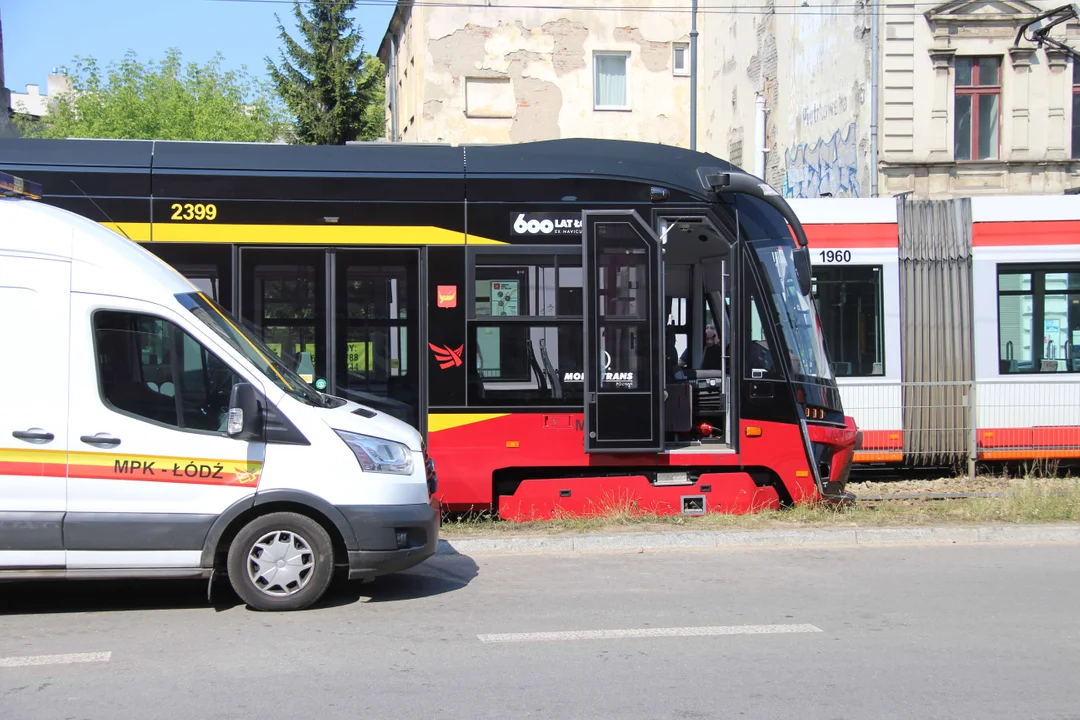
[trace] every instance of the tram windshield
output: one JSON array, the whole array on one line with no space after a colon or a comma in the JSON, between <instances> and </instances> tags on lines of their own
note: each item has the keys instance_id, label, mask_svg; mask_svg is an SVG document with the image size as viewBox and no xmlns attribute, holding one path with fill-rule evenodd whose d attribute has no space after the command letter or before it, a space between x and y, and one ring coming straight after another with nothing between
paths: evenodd
<instances>
[{"instance_id":1,"label":"tram windshield","mask_svg":"<svg viewBox=\"0 0 1080 720\"><path fill-rule=\"evenodd\" d=\"M802 294L797 281L793 254L794 246L791 240L758 240L752 244L778 316L778 324L789 350L790 370L794 378L834 380L828 360L815 307L810 297Z\"/></svg>"},{"instance_id":2,"label":"tram windshield","mask_svg":"<svg viewBox=\"0 0 1080 720\"><path fill-rule=\"evenodd\" d=\"M739 221L740 233L753 251L761 277L767 288L777 320L778 330L787 346L787 361L789 371L794 381L834 383L835 379L828 358L815 305L810 295L802 292L797 274L795 254L796 246L786 222L781 214L756 198L744 196L738 198Z\"/></svg>"}]
</instances>

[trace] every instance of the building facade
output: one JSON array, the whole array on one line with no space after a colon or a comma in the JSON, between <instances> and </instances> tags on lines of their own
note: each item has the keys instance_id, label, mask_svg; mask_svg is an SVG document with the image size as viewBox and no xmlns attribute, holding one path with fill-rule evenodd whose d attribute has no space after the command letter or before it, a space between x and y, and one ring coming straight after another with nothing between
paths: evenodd
<instances>
[{"instance_id":1,"label":"building facade","mask_svg":"<svg viewBox=\"0 0 1080 720\"><path fill-rule=\"evenodd\" d=\"M1021 0L959 0L916 14L917 4L890 6L882 21L881 104L882 111L880 164L884 195L912 191L916 197L934 198L1007 193L1059 193L1080 183L1080 107L1076 106L1080 68L1064 51L1050 47L1041 49L1017 36L1022 25L1059 3L1028 3ZM1071 47L1080 47L1080 27L1075 20L1054 30L1053 36Z\"/></svg>"},{"instance_id":2,"label":"building facade","mask_svg":"<svg viewBox=\"0 0 1080 720\"><path fill-rule=\"evenodd\" d=\"M10 92L10 107L14 113L37 118L41 118L48 115L52 103L58 95L68 92L72 89L70 78L64 69L53 68L52 72L47 76L46 92L42 93L39 84L27 84L25 92Z\"/></svg>"},{"instance_id":3,"label":"building facade","mask_svg":"<svg viewBox=\"0 0 1080 720\"><path fill-rule=\"evenodd\" d=\"M870 132L871 118L870 83L872 60L870 10L844 0L832 0L830 4L774 9L772 2L759 6L762 12L704 12L699 60L703 78L699 88L702 110L699 147L764 178L788 197L868 197L872 192Z\"/></svg>"},{"instance_id":4,"label":"building facade","mask_svg":"<svg viewBox=\"0 0 1080 720\"><path fill-rule=\"evenodd\" d=\"M1016 0L957 0L931 7L915 1L853 3L843 0L783 7L768 0L757 6L699 9L697 147L757 174L792 198L889 196L908 192L922 199L998 193L1060 193L1080 183L1080 67L1066 51L1016 38L1020 27L1057 3ZM603 1L587 9L538 8L508 3L485 7L399 3L378 53L388 69L387 108L391 140L409 142L514 142L565 137L605 137L690 146L690 14L650 0L621 0L606 10ZM1054 28L1052 36L1072 47L1080 47L1080 25L1074 20Z\"/></svg>"},{"instance_id":5,"label":"building facade","mask_svg":"<svg viewBox=\"0 0 1080 720\"><path fill-rule=\"evenodd\" d=\"M518 0L487 7L399 3L378 53L388 70L387 94L389 139L407 142L518 142L566 137L598 137L641 140L683 146L689 144L689 15L656 12L648 0L619 0L620 9L549 10L530 7Z\"/></svg>"}]
</instances>

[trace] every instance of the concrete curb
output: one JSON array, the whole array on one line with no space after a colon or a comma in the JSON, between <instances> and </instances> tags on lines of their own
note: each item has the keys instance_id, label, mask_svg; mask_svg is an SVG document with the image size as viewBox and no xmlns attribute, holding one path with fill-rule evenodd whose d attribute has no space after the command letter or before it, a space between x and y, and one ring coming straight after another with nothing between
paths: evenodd
<instances>
[{"instance_id":1,"label":"concrete curb","mask_svg":"<svg viewBox=\"0 0 1080 720\"><path fill-rule=\"evenodd\" d=\"M776 548L922 546L941 545L998 545L1044 543L1080 543L1080 523L1059 525L938 526L902 527L830 528L664 532L604 535L575 535L484 537L440 539L436 555L486 555L553 554L707 548Z\"/></svg>"}]
</instances>

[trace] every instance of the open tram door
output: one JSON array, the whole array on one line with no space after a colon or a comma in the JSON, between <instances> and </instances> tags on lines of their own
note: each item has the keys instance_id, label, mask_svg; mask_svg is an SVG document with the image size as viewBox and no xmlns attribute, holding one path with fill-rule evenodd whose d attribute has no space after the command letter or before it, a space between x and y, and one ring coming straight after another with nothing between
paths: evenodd
<instances>
[{"instance_id":1,"label":"open tram door","mask_svg":"<svg viewBox=\"0 0 1080 720\"><path fill-rule=\"evenodd\" d=\"M583 267L585 279L584 391L585 395L584 445L586 453L660 452L664 445L663 403L664 378L659 349L663 340L663 308L661 242L650 227L634 210L620 211L583 211Z\"/></svg>"}]
</instances>

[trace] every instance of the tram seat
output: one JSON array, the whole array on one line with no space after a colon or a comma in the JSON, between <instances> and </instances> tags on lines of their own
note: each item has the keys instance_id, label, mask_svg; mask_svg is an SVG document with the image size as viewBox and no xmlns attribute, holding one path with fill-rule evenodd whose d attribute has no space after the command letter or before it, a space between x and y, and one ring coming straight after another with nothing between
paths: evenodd
<instances>
[{"instance_id":1,"label":"tram seat","mask_svg":"<svg viewBox=\"0 0 1080 720\"><path fill-rule=\"evenodd\" d=\"M703 353L700 371L720 371L723 366L723 359L724 353L719 345L715 344L706 346Z\"/></svg>"}]
</instances>

